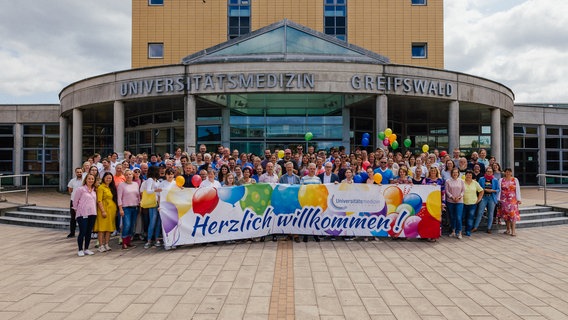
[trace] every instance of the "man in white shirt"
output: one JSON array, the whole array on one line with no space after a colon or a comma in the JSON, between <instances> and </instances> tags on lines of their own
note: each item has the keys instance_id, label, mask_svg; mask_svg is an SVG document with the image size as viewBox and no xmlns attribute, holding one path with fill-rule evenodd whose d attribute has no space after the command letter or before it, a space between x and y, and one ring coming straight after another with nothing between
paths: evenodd
<instances>
[{"instance_id":1,"label":"man in white shirt","mask_svg":"<svg viewBox=\"0 0 568 320\"><path fill-rule=\"evenodd\" d=\"M199 188L211 187L220 188L222 187L219 181L215 180L215 172L214 170L210 168L207 172L207 179L203 180L200 185Z\"/></svg>"},{"instance_id":2,"label":"man in white shirt","mask_svg":"<svg viewBox=\"0 0 568 320\"><path fill-rule=\"evenodd\" d=\"M278 183L278 176L274 171L274 165L271 161L266 164L266 172L259 177L259 183Z\"/></svg>"},{"instance_id":3,"label":"man in white shirt","mask_svg":"<svg viewBox=\"0 0 568 320\"><path fill-rule=\"evenodd\" d=\"M71 238L75 237L76 223L76 213L73 207L73 200L76 190L83 185L83 170L80 168L75 168L75 177L69 181L68 186L68 192L70 195L70 213L71 217L70 224L70 232L67 236L67 238Z\"/></svg>"},{"instance_id":4,"label":"man in white shirt","mask_svg":"<svg viewBox=\"0 0 568 320\"><path fill-rule=\"evenodd\" d=\"M302 177L301 180L301 184L321 184L321 180L320 179L316 174L316 166L314 163L310 163L309 165L308 163L308 175ZM320 240L319 236L315 235L313 237L316 242L320 242ZM308 242L308 238L306 234L303 237L303 242Z\"/></svg>"},{"instance_id":5,"label":"man in white shirt","mask_svg":"<svg viewBox=\"0 0 568 320\"><path fill-rule=\"evenodd\" d=\"M318 176L323 184L330 183L337 183L339 182L339 178L337 174L333 173L332 172L333 165L332 162L327 162L324 166L325 170L324 173L319 174Z\"/></svg>"}]
</instances>

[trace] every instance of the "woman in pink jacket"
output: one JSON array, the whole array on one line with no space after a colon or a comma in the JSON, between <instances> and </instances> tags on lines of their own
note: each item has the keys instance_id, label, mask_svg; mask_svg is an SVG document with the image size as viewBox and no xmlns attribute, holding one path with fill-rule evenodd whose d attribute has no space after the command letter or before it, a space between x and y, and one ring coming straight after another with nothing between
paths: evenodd
<instances>
[{"instance_id":1,"label":"woman in pink jacket","mask_svg":"<svg viewBox=\"0 0 568 320\"><path fill-rule=\"evenodd\" d=\"M96 178L91 173L87 174L81 187L77 189L73 201L73 205L76 212L76 219L79 226L79 234L77 239L78 247L78 256L91 255L95 254L89 248L92 230L95 223L97 213L95 184Z\"/></svg>"}]
</instances>

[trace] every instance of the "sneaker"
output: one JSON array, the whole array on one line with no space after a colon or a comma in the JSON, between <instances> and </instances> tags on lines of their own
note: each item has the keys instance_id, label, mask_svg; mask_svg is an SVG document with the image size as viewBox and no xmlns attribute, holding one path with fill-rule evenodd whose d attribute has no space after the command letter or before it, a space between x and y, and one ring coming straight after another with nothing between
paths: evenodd
<instances>
[{"instance_id":1,"label":"sneaker","mask_svg":"<svg viewBox=\"0 0 568 320\"><path fill-rule=\"evenodd\" d=\"M99 246L98 251L102 253L107 251L106 250L106 249L104 245L100 246L100 248Z\"/></svg>"},{"instance_id":2,"label":"sneaker","mask_svg":"<svg viewBox=\"0 0 568 320\"><path fill-rule=\"evenodd\" d=\"M144 244L144 249L146 249L150 248L151 244L152 243L148 242Z\"/></svg>"},{"instance_id":3,"label":"sneaker","mask_svg":"<svg viewBox=\"0 0 568 320\"><path fill-rule=\"evenodd\" d=\"M107 251L111 251L112 250L110 246L107 244L106 243L105 248Z\"/></svg>"},{"instance_id":4,"label":"sneaker","mask_svg":"<svg viewBox=\"0 0 568 320\"><path fill-rule=\"evenodd\" d=\"M117 235L118 233L116 230L112 232L111 235L113 237Z\"/></svg>"},{"instance_id":5,"label":"sneaker","mask_svg":"<svg viewBox=\"0 0 568 320\"><path fill-rule=\"evenodd\" d=\"M456 237L456 235L453 231L450 235L449 233L449 237Z\"/></svg>"},{"instance_id":6,"label":"sneaker","mask_svg":"<svg viewBox=\"0 0 568 320\"><path fill-rule=\"evenodd\" d=\"M81 257L85 256L85 255L84 251L80 250L79 252L78 250L78 256Z\"/></svg>"},{"instance_id":7,"label":"sneaker","mask_svg":"<svg viewBox=\"0 0 568 320\"><path fill-rule=\"evenodd\" d=\"M71 233L67 235L67 238L73 238L76 236L72 233Z\"/></svg>"},{"instance_id":8,"label":"sneaker","mask_svg":"<svg viewBox=\"0 0 568 320\"><path fill-rule=\"evenodd\" d=\"M157 240L154 245L156 247L160 247L162 244L160 240Z\"/></svg>"},{"instance_id":9,"label":"sneaker","mask_svg":"<svg viewBox=\"0 0 568 320\"><path fill-rule=\"evenodd\" d=\"M460 232L457 236L458 239L462 239L462 233Z\"/></svg>"},{"instance_id":10,"label":"sneaker","mask_svg":"<svg viewBox=\"0 0 568 320\"><path fill-rule=\"evenodd\" d=\"M85 251L84 249L84 254L89 255L94 255L94 252L90 251L92 250L87 249Z\"/></svg>"}]
</instances>

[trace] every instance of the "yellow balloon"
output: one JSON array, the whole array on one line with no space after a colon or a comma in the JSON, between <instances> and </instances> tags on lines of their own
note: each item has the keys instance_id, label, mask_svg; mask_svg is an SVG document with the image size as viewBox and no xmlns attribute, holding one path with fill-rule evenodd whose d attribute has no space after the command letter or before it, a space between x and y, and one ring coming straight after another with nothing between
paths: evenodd
<instances>
[{"instance_id":1,"label":"yellow balloon","mask_svg":"<svg viewBox=\"0 0 568 320\"><path fill-rule=\"evenodd\" d=\"M278 158L282 159L283 158L285 153L284 152L283 150L279 150L278 153Z\"/></svg>"},{"instance_id":2,"label":"yellow balloon","mask_svg":"<svg viewBox=\"0 0 568 320\"><path fill-rule=\"evenodd\" d=\"M380 173L376 173L373 175L373 179L376 184L381 184L382 180L382 175Z\"/></svg>"},{"instance_id":3,"label":"yellow balloon","mask_svg":"<svg viewBox=\"0 0 568 320\"><path fill-rule=\"evenodd\" d=\"M329 193L325 185L318 185L314 184L312 185L302 185L298 193L298 201L302 207L308 206L319 207L323 210L322 212L326 211L327 207L327 202Z\"/></svg>"},{"instance_id":4,"label":"yellow balloon","mask_svg":"<svg viewBox=\"0 0 568 320\"><path fill-rule=\"evenodd\" d=\"M390 136L392 133L392 129L388 128L384 131L386 137L390 137Z\"/></svg>"},{"instance_id":5,"label":"yellow balloon","mask_svg":"<svg viewBox=\"0 0 568 320\"><path fill-rule=\"evenodd\" d=\"M182 189L172 187L168 192L166 197L166 201L173 203L177 207L178 211L178 218L180 218L186 214L192 207L192 201L193 191L197 189L190 188Z\"/></svg>"},{"instance_id":6,"label":"yellow balloon","mask_svg":"<svg viewBox=\"0 0 568 320\"><path fill-rule=\"evenodd\" d=\"M185 184L185 180L184 177L180 175L181 176L177 176L175 180L176 181L176 185L181 188Z\"/></svg>"},{"instance_id":7,"label":"yellow balloon","mask_svg":"<svg viewBox=\"0 0 568 320\"><path fill-rule=\"evenodd\" d=\"M426 144L422 146L422 150L425 154L426 153L429 151L429 146Z\"/></svg>"},{"instance_id":8,"label":"yellow balloon","mask_svg":"<svg viewBox=\"0 0 568 320\"><path fill-rule=\"evenodd\" d=\"M426 207L429 214L434 218L439 221L441 221L441 210L442 204L441 195L441 191L437 190L432 192L428 195L426 202Z\"/></svg>"}]
</instances>

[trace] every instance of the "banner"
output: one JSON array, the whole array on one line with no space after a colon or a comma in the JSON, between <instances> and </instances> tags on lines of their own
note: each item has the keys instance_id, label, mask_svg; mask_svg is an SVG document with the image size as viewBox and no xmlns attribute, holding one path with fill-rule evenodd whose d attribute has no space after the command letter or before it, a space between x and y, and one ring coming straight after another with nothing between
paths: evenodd
<instances>
[{"instance_id":1,"label":"banner","mask_svg":"<svg viewBox=\"0 0 568 320\"><path fill-rule=\"evenodd\" d=\"M164 241L167 246L252 238L275 234L288 234L334 236L362 236L424 238L440 238L441 200L440 186L352 184L335 184L304 185L270 184L251 184L242 186L215 188L179 188L174 184L170 189L162 191L159 209L163 231Z\"/></svg>"}]
</instances>

